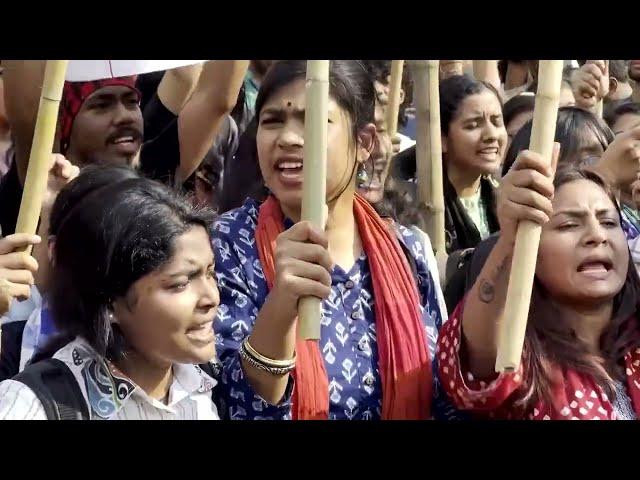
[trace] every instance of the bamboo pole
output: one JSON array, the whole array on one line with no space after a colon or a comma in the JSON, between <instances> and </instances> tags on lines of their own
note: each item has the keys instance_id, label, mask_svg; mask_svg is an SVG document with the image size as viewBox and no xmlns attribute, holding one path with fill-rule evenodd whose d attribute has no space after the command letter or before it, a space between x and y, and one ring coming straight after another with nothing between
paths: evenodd
<instances>
[{"instance_id":1,"label":"bamboo pole","mask_svg":"<svg viewBox=\"0 0 640 480\"><path fill-rule=\"evenodd\" d=\"M398 124L398 114L400 105L400 101L402 81L403 66L404 62L403 60L392 60L391 69L391 76L389 88L389 99L386 114L387 131L392 139L397 134Z\"/></svg>"},{"instance_id":2,"label":"bamboo pole","mask_svg":"<svg viewBox=\"0 0 640 480\"><path fill-rule=\"evenodd\" d=\"M525 335L541 232L541 226L531 221L522 221L518 224L503 318L499 331L498 349L495 368L497 372L514 371L519 367ZM562 77L563 60L541 60L539 64L538 87L535 104L530 146L530 150L540 154L550 163L552 155Z\"/></svg>"},{"instance_id":3,"label":"bamboo pole","mask_svg":"<svg viewBox=\"0 0 640 480\"><path fill-rule=\"evenodd\" d=\"M416 60L410 62L413 82L413 93L416 116L416 175L418 194L418 201L426 206L431 213L433 206L431 200L432 196L430 152L429 109L429 74L428 70L429 66L427 60ZM433 222L431 222L428 233L430 239L433 239Z\"/></svg>"},{"instance_id":4,"label":"bamboo pole","mask_svg":"<svg viewBox=\"0 0 640 480\"><path fill-rule=\"evenodd\" d=\"M307 60L304 145L302 219L312 222L314 226L325 229L326 182L327 138L329 83L329 60ZM316 297L302 297L298 305L298 337L306 340L311 339L316 340L320 339L321 300Z\"/></svg>"},{"instance_id":5,"label":"bamboo pole","mask_svg":"<svg viewBox=\"0 0 640 480\"><path fill-rule=\"evenodd\" d=\"M23 233L36 234L41 207L46 188L50 160L52 152L60 102L62 95L68 60L49 60L46 65L44 79L36 124L21 204L16 227L16 233ZM31 253L32 246L25 248L26 253Z\"/></svg>"},{"instance_id":6,"label":"bamboo pole","mask_svg":"<svg viewBox=\"0 0 640 480\"><path fill-rule=\"evenodd\" d=\"M416 161L418 192L418 201L426 205L431 214L428 234L436 252L445 252L444 204L440 117L439 94L439 60L422 60L411 62L414 85L414 101L416 108L417 137L416 142Z\"/></svg>"},{"instance_id":7,"label":"bamboo pole","mask_svg":"<svg viewBox=\"0 0 640 480\"><path fill-rule=\"evenodd\" d=\"M26 177L15 233L23 233L36 234L43 199L45 194L50 161L58 116L58 111L63 89L68 60L48 60L46 65L40 101ZM10 301L6 287L0 284L0 307L8 308ZM22 250L31 255L32 246L28 246Z\"/></svg>"},{"instance_id":8,"label":"bamboo pole","mask_svg":"<svg viewBox=\"0 0 640 480\"><path fill-rule=\"evenodd\" d=\"M431 171L431 202L433 210L433 234L431 237L433 247L437 253L445 253L445 213L443 187L442 149L441 144L440 102L439 95L439 60L428 60L428 90L429 136L429 152Z\"/></svg>"}]
</instances>

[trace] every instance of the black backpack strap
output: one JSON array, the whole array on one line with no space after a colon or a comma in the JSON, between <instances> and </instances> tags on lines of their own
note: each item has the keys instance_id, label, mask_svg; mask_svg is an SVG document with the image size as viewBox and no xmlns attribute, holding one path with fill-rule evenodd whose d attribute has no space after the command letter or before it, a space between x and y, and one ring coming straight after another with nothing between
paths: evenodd
<instances>
[{"instance_id":1,"label":"black backpack strap","mask_svg":"<svg viewBox=\"0 0 640 480\"><path fill-rule=\"evenodd\" d=\"M222 369L222 364L216 361L216 362L212 361L197 365L201 368L202 372L203 371L213 379L219 382L220 380Z\"/></svg>"},{"instance_id":2,"label":"black backpack strap","mask_svg":"<svg viewBox=\"0 0 640 480\"><path fill-rule=\"evenodd\" d=\"M202 371L208 375L217 382L217 383L211 392L211 399L216 406L221 419L227 419L226 416L227 409L224 394L221 389L222 364L217 360L198 365Z\"/></svg>"},{"instance_id":3,"label":"black backpack strap","mask_svg":"<svg viewBox=\"0 0 640 480\"><path fill-rule=\"evenodd\" d=\"M49 420L90 420L86 402L79 385L71 370L60 360L50 358L28 366L24 371L15 376L13 380L23 383L33 391L42 404Z\"/></svg>"}]
</instances>

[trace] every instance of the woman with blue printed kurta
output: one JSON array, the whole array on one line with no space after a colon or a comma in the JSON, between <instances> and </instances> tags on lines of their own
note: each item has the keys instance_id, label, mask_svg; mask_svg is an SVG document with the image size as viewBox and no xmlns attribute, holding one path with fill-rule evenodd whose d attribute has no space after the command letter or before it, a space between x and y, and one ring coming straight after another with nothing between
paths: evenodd
<instances>
[{"instance_id":1,"label":"woman with blue printed kurta","mask_svg":"<svg viewBox=\"0 0 640 480\"><path fill-rule=\"evenodd\" d=\"M332 61L330 69L327 186L328 221L324 233L300 220L304 134L305 82L305 61L276 62L263 81L256 104L257 122L256 148L261 172L270 194L262 203L250 198L242 207L222 215L216 223L214 236L217 273L221 297L215 325L218 357L223 363L221 381L231 392L232 397L244 400L227 414L232 418L256 418L266 402L273 405L292 392L293 419L423 419L452 413L448 403L441 397L433 362L435 341L444 316L438 305L435 282L436 272L430 272L421 240L410 230L382 218L356 193L356 171L371 156L376 136L374 121L375 89L363 65L356 61ZM323 298L321 339L317 342L296 341L297 301L306 295Z\"/></svg>"}]
</instances>

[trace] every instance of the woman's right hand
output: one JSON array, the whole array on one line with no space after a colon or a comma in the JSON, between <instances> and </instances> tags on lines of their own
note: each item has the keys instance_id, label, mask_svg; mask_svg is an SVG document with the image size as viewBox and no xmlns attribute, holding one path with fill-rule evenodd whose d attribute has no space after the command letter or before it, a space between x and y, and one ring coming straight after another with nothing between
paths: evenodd
<instances>
[{"instance_id":1,"label":"woman's right hand","mask_svg":"<svg viewBox=\"0 0 640 480\"><path fill-rule=\"evenodd\" d=\"M328 241L325 233L313 227L310 222L304 221L298 223L277 237L275 252L275 281L259 313L249 338L251 346L261 354L269 358L279 360L290 359L294 356L296 340L295 329L295 320L298 314L298 302L301 297L314 296L324 300L329 296L331 289L331 271L333 266L328 250ZM243 361L245 372L254 390L266 401L274 405L280 402L285 392L289 375L273 375L263 371Z\"/></svg>"},{"instance_id":2,"label":"woman's right hand","mask_svg":"<svg viewBox=\"0 0 640 480\"><path fill-rule=\"evenodd\" d=\"M552 200L554 192L553 179L559 152L559 146L556 142L554 146L552 165L548 166L540 154L527 150L522 151L519 155L510 171L502 180L497 197L497 214L500 225L500 237L511 241L515 240L518 223L523 220L528 220L542 225L548 221L552 213Z\"/></svg>"},{"instance_id":3,"label":"woman's right hand","mask_svg":"<svg viewBox=\"0 0 640 480\"><path fill-rule=\"evenodd\" d=\"M325 299L330 295L331 287L331 272L333 264L328 251L328 241L325 233L316 229L309 221L301 221L278 236L275 251L275 268L276 276L272 290L269 295L272 301L277 303L278 309L283 317L292 321L296 318L298 301L301 297L314 296L321 299Z\"/></svg>"},{"instance_id":4,"label":"woman's right hand","mask_svg":"<svg viewBox=\"0 0 640 480\"><path fill-rule=\"evenodd\" d=\"M18 251L26 247L37 244L41 242L40 236L18 233L0 239L0 283L2 283L2 290L0 293L3 297L3 302L10 301L13 297L22 300L29 298L30 294L30 288L34 283L34 274L38 268L38 263L33 257L24 252Z\"/></svg>"}]
</instances>

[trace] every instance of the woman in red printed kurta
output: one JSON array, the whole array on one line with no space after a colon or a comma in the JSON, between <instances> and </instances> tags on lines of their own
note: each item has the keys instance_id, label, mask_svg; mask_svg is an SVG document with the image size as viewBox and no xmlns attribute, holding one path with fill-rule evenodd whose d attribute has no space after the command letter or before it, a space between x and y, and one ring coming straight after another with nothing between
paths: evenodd
<instances>
[{"instance_id":1,"label":"woman in red printed kurta","mask_svg":"<svg viewBox=\"0 0 640 480\"><path fill-rule=\"evenodd\" d=\"M474 412L478 417L545 420L554 419L636 419L640 414L640 330L635 319L640 297L640 281L632 265L615 199L602 179L588 170L572 167L559 171L553 182L553 169L544 166L539 155L525 150L520 156L511 172L504 179L498 197L498 214L501 226L500 237L474 286L441 331L437 354L443 386L458 408ZM525 219L535 221L543 227L521 367L515 372L496 375L494 369L497 351L497 332L503 315L517 223Z\"/></svg>"}]
</instances>

